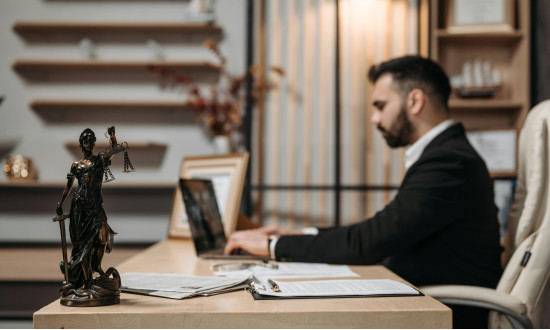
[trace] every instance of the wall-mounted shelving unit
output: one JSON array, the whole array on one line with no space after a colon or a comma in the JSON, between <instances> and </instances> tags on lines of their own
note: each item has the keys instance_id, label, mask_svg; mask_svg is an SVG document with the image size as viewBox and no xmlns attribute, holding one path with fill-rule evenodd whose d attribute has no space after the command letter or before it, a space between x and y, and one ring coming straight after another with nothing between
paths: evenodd
<instances>
[{"instance_id":1,"label":"wall-mounted shelving unit","mask_svg":"<svg viewBox=\"0 0 550 330\"><path fill-rule=\"evenodd\" d=\"M439 62L449 76L462 72L463 63L477 59L489 61L493 68L497 68L500 72L502 83L498 92L494 96L482 98L459 97L453 92L449 101L451 117L464 123L467 130L515 130L517 135L522 126L530 106L530 58L529 54L530 44L530 0L514 1L515 5L513 12L514 22L509 22L512 27L509 31L496 32L488 25L484 28L481 23L477 28L469 27L467 32L447 30L451 1L445 0L431 0L431 22L430 57ZM491 172L493 178L515 178L515 171Z\"/></svg>"},{"instance_id":2,"label":"wall-mounted shelving unit","mask_svg":"<svg viewBox=\"0 0 550 330\"><path fill-rule=\"evenodd\" d=\"M441 64L445 71L450 75L460 72L464 62L477 58L488 60L501 71L502 81L502 89L493 97L484 99L476 98L459 98L453 93L450 100L450 108L451 114L454 118L463 122L467 129L492 129L497 128L520 129L530 107L529 53L530 41L530 0L516 1L515 14L516 19L513 31L507 32L494 32L480 28L471 33L453 33L446 31L450 0L431 0L431 49L430 56Z\"/></svg>"}]
</instances>

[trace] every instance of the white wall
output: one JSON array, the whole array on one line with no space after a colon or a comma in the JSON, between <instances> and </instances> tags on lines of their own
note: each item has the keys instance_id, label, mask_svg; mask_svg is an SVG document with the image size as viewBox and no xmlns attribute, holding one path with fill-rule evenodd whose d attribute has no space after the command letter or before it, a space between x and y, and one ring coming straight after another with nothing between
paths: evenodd
<instances>
[{"instance_id":1,"label":"white wall","mask_svg":"<svg viewBox=\"0 0 550 330\"><path fill-rule=\"evenodd\" d=\"M190 2L181 0L121 1L0 0L0 94L5 96L4 103L0 105L0 154L2 165L9 155L21 154L34 160L41 183L64 184L67 173L76 156L65 147L65 142L78 142L78 136L84 128L89 127L95 131L98 141L106 141L103 135L108 126L116 125L118 141L159 143L167 146L165 153L152 155L163 158L154 162L138 158L132 160L137 172L122 175L119 167L112 168L117 183L145 184L150 183L175 184L182 158L186 156L214 153L214 145L191 114L174 120L169 116L154 118L155 114L149 114L155 120L126 120L120 116L99 115L91 113L84 113L94 118L89 123L64 120L46 120L28 106L33 99L152 100L185 100L185 95L173 89L163 89L158 80L123 81L86 79L66 80L60 79L30 80L11 69L12 63L18 59L84 59L77 43L57 42L47 38L35 41L27 41L12 30L14 23L18 21L153 22L183 22ZM221 52L227 57L227 70L232 73L243 73L245 69L246 35L246 0L224 0L215 2L216 24L223 28L223 37L220 43ZM39 235L57 235L51 224L44 225L53 214L34 214L23 209L20 214L6 214L0 210L0 241L8 239L23 240L35 238L45 240ZM97 42L97 58L103 60L145 60L153 58L152 52L145 43L123 42ZM198 43L182 43L161 44L166 60L216 61L216 57ZM168 218L161 214L152 228L148 220L141 220L143 227L122 221L116 229L120 233L130 230L131 240L138 240L142 237L163 238L166 232ZM109 217L114 222L136 219L130 214ZM0 183L9 181L5 175L0 174ZM27 209L32 210L33 201L27 201ZM55 204L51 208L54 214Z\"/></svg>"}]
</instances>

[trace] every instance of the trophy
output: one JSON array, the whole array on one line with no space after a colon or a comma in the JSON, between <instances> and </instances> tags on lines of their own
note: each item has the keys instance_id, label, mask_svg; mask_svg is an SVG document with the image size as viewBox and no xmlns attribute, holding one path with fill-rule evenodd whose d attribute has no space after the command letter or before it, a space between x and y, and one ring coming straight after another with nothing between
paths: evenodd
<instances>
[{"instance_id":1,"label":"trophy","mask_svg":"<svg viewBox=\"0 0 550 330\"><path fill-rule=\"evenodd\" d=\"M112 249L113 239L116 234L108 224L106 214L103 208L103 200L101 192L102 183L111 181L115 178L109 168L111 164L111 156L124 151L124 172L130 172L135 171L126 152L129 148L127 143L118 144L115 135L115 126L108 128L109 147L96 155L93 154L96 138L94 132L88 128L81 133L79 140L80 147L83 153L83 158L73 163L67 176L67 183L56 209L57 216L53 218L53 222L59 222L61 234L63 260L60 264L61 271L64 275L64 283L60 290L61 295L60 304L67 306L99 306L116 304L120 302L120 291L121 285L120 276L117 270L111 267L104 271L100 265L105 252L110 253ZM72 187L75 177L78 183L78 187L71 201L69 214L63 214L62 206ZM69 218L69 232L72 245L71 256L68 260L65 227L64 221ZM97 277L93 277L94 273L99 273Z\"/></svg>"}]
</instances>

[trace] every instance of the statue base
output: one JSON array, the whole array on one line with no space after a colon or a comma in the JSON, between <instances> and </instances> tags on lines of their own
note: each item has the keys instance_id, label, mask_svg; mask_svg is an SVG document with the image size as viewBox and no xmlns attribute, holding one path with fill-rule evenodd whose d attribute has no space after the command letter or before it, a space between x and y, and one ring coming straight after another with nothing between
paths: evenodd
<instances>
[{"instance_id":1,"label":"statue base","mask_svg":"<svg viewBox=\"0 0 550 330\"><path fill-rule=\"evenodd\" d=\"M61 293L60 304L65 306L78 307L89 307L111 305L120 303L121 282L119 273L115 268L111 267L103 274L93 280L92 284L88 287L76 289L70 284L66 284L60 289Z\"/></svg>"},{"instance_id":2,"label":"statue base","mask_svg":"<svg viewBox=\"0 0 550 330\"><path fill-rule=\"evenodd\" d=\"M87 298L83 299L80 297L68 296L70 297L62 297L60 300L60 304L65 306L76 307L89 307L102 306L118 304L120 303L120 297L116 297L100 299Z\"/></svg>"}]
</instances>

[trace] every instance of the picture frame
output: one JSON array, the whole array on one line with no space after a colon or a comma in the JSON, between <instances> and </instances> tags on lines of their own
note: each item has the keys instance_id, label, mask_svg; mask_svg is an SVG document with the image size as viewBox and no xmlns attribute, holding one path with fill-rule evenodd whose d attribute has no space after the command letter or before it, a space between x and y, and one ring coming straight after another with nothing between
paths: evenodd
<instances>
[{"instance_id":1,"label":"picture frame","mask_svg":"<svg viewBox=\"0 0 550 330\"><path fill-rule=\"evenodd\" d=\"M515 0L449 0L447 11L447 32L452 34L465 33L480 33L503 32L513 32L515 28Z\"/></svg>"},{"instance_id":2,"label":"picture frame","mask_svg":"<svg viewBox=\"0 0 550 330\"><path fill-rule=\"evenodd\" d=\"M224 155L187 157L182 160L179 174L179 178L193 178L212 179L224 228L225 235L229 235L235 231L239 214L239 210L248 164L249 156L248 152L239 153ZM191 234L183 201L181 189L178 183L175 189L170 218L168 233L168 238L186 238L191 237Z\"/></svg>"},{"instance_id":3,"label":"picture frame","mask_svg":"<svg viewBox=\"0 0 550 330\"><path fill-rule=\"evenodd\" d=\"M517 156L518 134L517 129L494 128L489 129L471 130L467 131L467 137L472 145L484 160L492 177L508 177L515 176L517 169Z\"/></svg>"}]
</instances>

